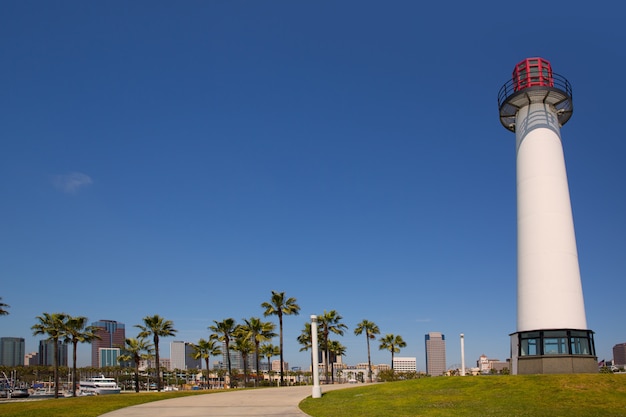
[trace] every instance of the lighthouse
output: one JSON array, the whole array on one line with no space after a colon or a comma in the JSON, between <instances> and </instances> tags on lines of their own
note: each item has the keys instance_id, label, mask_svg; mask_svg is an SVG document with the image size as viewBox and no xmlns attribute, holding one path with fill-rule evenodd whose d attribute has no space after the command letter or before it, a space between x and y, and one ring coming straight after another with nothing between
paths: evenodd
<instances>
[{"instance_id":1,"label":"lighthouse","mask_svg":"<svg viewBox=\"0 0 626 417\"><path fill-rule=\"evenodd\" d=\"M515 66L510 80L503 85L498 94L500 121L505 128L515 133L517 202L517 330L511 334L511 373L516 374L570 373L589 373L598 371L592 332L587 326L571 205L560 128L571 119L573 111L572 88L567 79L553 72L550 62L542 58L535 57L523 60Z\"/></svg>"}]
</instances>

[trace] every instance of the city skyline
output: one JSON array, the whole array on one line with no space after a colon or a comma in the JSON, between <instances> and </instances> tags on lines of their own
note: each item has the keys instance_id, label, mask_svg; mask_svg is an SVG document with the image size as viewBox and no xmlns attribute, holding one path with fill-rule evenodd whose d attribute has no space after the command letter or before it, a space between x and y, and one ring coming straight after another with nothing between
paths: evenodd
<instances>
[{"instance_id":1,"label":"city skyline","mask_svg":"<svg viewBox=\"0 0 626 417\"><path fill-rule=\"evenodd\" d=\"M352 331L364 318L377 324L382 334L400 334L408 345L398 355L417 358L417 369L425 370L423 335L435 330L447 335L447 365L461 363L459 335L464 333L467 363L483 354L503 361L510 356L510 336L516 324L516 219L515 140L498 121L497 93L517 62L528 57L544 57L572 83L575 111L562 130L588 328L593 330L598 360L611 359L613 346L626 341L617 297L625 292L626 196L618 186L626 176L619 95L621 72L626 63L619 5L589 8L582 5L543 4L540 17L503 12L499 2L420 4L406 0L385 4L367 1L296 3L279 0L273 3L144 1L95 3L70 0L60 3L8 0L0 17L3 92L1 101L0 222L0 296L11 314L0 317L1 336L25 338L27 352L38 350L30 328L44 311L125 322L128 337L134 337L143 317L156 314L174 322L178 339L194 342L207 337L213 320L261 317L272 290L297 298L301 315L285 317L285 361L306 369L310 361L296 341L310 315L336 309L349 329L339 340L347 347L346 362L367 362L366 340ZM392 357L373 345L372 363L390 363ZM78 345L80 364L89 363L89 346Z\"/></svg>"},{"instance_id":2,"label":"city skyline","mask_svg":"<svg viewBox=\"0 0 626 417\"><path fill-rule=\"evenodd\" d=\"M99 352L100 349L114 348L122 348L122 344L110 343L110 340L119 340L116 330L125 331L125 323L109 319L100 319L90 324L98 328L97 334L106 336L105 339L110 339L108 343L107 340L96 340L95 342L79 344L77 360L79 367L100 367L94 364L94 352ZM174 336L161 339L166 342L160 346L161 355L161 359L165 359L172 360L171 355L172 344L182 344L185 348L185 352L190 353L188 345L198 342L198 340L182 340L177 336ZM391 365L391 358L390 354L386 349L379 350L383 357L380 362L372 362L373 365ZM237 351L231 350L231 360L235 369L241 362L240 354ZM17 337L24 340L31 339L32 343L37 343L40 350L42 343L48 339L40 336L38 337ZM307 361L301 363L295 364L292 366L305 369L308 366L310 366L310 358L306 355L310 355L310 350L304 353ZM224 360L226 354L222 353L221 355L213 356L211 360L211 365L215 361ZM58 343L64 346L66 353L71 355L72 345L60 342ZM379 339L381 338L377 338L371 342L372 346L372 352L378 349ZM401 349L398 358L402 358L406 359L407 355L405 351L407 350L408 346ZM331 336L331 340L339 340L342 344L346 341L342 339L346 336ZM358 364L367 363L367 358L363 361L349 361L350 366ZM113 330L113 332L104 332L104 327L97 327L102 325L107 323L107 327ZM278 346L278 335L268 342ZM31 349L26 344L25 351L25 356L35 351ZM286 351L286 363L290 362L287 357L294 352ZM96 362L100 362L99 353L96 353ZM363 338L352 335L349 339L355 338L359 339ZM266 364L262 358L261 369ZM16 338L14 337L0 335L3 338ZM127 337L137 337L136 333ZM425 371L425 367L424 369L417 367L419 371ZM445 342L444 344L444 359L445 362ZM455 366L459 364L455 363L448 364ZM439 333L429 332L429 334L441 334ZM350 336L349 332L345 332L347 336ZM424 350L422 354L426 355L426 350ZM424 363L426 363L426 356L424 356ZM197 360L204 367L204 363ZM207 338L210 334L208 332L205 338ZM297 356L302 357L301 352ZM390 358L383 358L388 355ZM341 360L345 362L345 358ZM372 355L375 357L379 355ZM320 356L322 353L320 350Z\"/></svg>"}]
</instances>

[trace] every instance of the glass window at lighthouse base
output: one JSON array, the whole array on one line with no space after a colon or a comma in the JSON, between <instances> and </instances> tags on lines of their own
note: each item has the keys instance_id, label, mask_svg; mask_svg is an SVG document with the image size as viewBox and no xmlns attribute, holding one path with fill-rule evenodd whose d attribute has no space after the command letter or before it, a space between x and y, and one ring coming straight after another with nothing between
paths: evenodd
<instances>
[{"instance_id":1,"label":"glass window at lighthouse base","mask_svg":"<svg viewBox=\"0 0 626 417\"><path fill-rule=\"evenodd\" d=\"M593 332L588 330L579 330L563 329L561 330L550 330L523 332L518 333L519 337L519 356L540 356L563 355L588 355L595 356L595 351L593 337Z\"/></svg>"}]
</instances>

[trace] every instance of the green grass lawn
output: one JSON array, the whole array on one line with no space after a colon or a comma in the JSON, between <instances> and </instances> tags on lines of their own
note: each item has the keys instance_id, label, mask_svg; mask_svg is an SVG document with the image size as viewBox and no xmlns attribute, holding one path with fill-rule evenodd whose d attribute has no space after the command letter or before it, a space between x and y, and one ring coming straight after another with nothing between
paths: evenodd
<instances>
[{"instance_id":1,"label":"green grass lawn","mask_svg":"<svg viewBox=\"0 0 626 417\"><path fill-rule=\"evenodd\" d=\"M426 378L417 380L376 384L326 392L321 399L306 398L300 405L303 411L314 417L404 417L427 416L465 416L478 417L487 416L510 417L559 417L626 416L626 375L600 374L570 375L448 377ZM0 401L0 417L96 417L113 410L147 402L190 395L200 395L222 391L179 391L175 392L129 394L90 397L64 398L27 402L16 402Z\"/></svg>"},{"instance_id":2,"label":"green grass lawn","mask_svg":"<svg viewBox=\"0 0 626 417\"><path fill-rule=\"evenodd\" d=\"M0 401L0 417L7 417L81 417L96 417L108 412L122 408L153 401L192 395L208 394L223 391L219 390L203 391L184 391L140 393L126 393L118 395L92 396L69 398L47 399L43 400L22 402Z\"/></svg>"},{"instance_id":3,"label":"green grass lawn","mask_svg":"<svg viewBox=\"0 0 626 417\"><path fill-rule=\"evenodd\" d=\"M418 380L384 383L325 393L321 399L306 398L299 406L306 413L314 417L403 417L426 416L459 416L538 417L545 416L556 417L565 416L569 417L626 416L626 375L600 374L578 374L570 375L495 376L422 378Z\"/></svg>"}]
</instances>

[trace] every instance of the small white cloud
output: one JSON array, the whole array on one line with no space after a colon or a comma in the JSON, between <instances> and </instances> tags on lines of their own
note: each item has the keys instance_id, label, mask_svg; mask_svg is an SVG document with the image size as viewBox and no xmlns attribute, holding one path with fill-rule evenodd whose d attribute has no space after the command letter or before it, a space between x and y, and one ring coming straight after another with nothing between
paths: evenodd
<instances>
[{"instance_id":1,"label":"small white cloud","mask_svg":"<svg viewBox=\"0 0 626 417\"><path fill-rule=\"evenodd\" d=\"M78 192L82 188L90 185L93 183L92 179L88 175L78 172L72 172L72 173L60 175L53 176L53 183L55 187L65 193L72 194Z\"/></svg>"}]
</instances>

